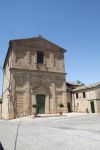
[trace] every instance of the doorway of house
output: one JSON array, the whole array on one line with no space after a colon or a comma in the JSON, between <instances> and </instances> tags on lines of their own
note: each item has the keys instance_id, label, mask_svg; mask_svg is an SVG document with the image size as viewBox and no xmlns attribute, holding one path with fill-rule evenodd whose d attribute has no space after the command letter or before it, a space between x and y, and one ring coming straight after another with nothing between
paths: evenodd
<instances>
[{"instance_id":1,"label":"doorway of house","mask_svg":"<svg viewBox=\"0 0 100 150\"><path fill-rule=\"evenodd\" d=\"M37 107L37 114L44 114L45 112L45 95L43 94L38 94L36 95Z\"/></svg>"},{"instance_id":2,"label":"doorway of house","mask_svg":"<svg viewBox=\"0 0 100 150\"><path fill-rule=\"evenodd\" d=\"M68 102L67 104L68 112L71 112L71 104Z\"/></svg>"},{"instance_id":3,"label":"doorway of house","mask_svg":"<svg viewBox=\"0 0 100 150\"><path fill-rule=\"evenodd\" d=\"M95 113L95 109L94 102L90 102L91 108L91 112L94 113Z\"/></svg>"}]
</instances>

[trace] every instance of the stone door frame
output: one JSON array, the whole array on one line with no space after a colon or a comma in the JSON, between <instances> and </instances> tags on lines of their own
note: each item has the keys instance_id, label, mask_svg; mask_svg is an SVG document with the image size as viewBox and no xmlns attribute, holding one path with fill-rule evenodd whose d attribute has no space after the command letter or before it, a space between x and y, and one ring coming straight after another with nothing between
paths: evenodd
<instances>
[{"instance_id":1,"label":"stone door frame","mask_svg":"<svg viewBox=\"0 0 100 150\"><path fill-rule=\"evenodd\" d=\"M41 86L37 87L32 88L32 105L35 104L36 104L37 96L39 94L44 94L45 96L45 114L51 113L50 112L50 93L48 88ZM34 112L33 108L32 111L33 112Z\"/></svg>"}]
</instances>

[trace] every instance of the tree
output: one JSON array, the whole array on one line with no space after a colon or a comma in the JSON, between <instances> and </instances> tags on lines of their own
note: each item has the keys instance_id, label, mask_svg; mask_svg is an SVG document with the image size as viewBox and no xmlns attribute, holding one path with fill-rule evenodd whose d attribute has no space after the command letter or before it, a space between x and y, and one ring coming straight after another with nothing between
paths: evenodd
<instances>
[{"instance_id":1,"label":"tree","mask_svg":"<svg viewBox=\"0 0 100 150\"><path fill-rule=\"evenodd\" d=\"M75 81L78 83L76 84L79 84L83 86L86 85L84 83L79 80Z\"/></svg>"}]
</instances>

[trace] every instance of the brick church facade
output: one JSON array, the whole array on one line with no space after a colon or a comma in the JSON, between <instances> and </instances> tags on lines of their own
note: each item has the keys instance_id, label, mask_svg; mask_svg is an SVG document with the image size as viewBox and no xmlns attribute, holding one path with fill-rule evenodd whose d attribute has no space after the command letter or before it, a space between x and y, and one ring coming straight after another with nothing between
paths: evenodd
<instances>
[{"instance_id":1,"label":"brick church facade","mask_svg":"<svg viewBox=\"0 0 100 150\"><path fill-rule=\"evenodd\" d=\"M67 103L66 82L66 74L64 68L64 54L66 50L43 38L39 36L40 37L36 37L25 39L12 40L9 42L9 46L8 50L4 64L4 74L3 93L2 114L2 118L7 119L11 119L19 117L27 116L33 114L35 110L32 106L33 104L37 104L38 105L37 109L37 113L39 114L58 113L59 111L59 103L63 103L64 107L62 108L63 112L67 112Z\"/></svg>"}]
</instances>

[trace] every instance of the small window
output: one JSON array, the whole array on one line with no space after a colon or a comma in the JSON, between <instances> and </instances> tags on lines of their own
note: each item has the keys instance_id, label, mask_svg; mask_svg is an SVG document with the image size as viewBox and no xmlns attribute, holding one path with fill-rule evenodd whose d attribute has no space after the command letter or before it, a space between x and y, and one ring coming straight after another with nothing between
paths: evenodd
<instances>
[{"instance_id":1,"label":"small window","mask_svg":"<svg viewBox=\"0 0 100 150\"><path fill-rule=\"evenodd\" d=\"M37 51L37 63L43 64L44 58L44 52L40 51Z\"/></svg>"},{"instance_id":2,"label":"small window","mask_svg":"<svg viewBox=\"0 0 100 150\"><path fill-rule=\"evenodd\" d=\"M83 98L86 98L86 94L87 93L83 92Z\"/></svg>"},{"instance_id":3,"label":"small window","mask_svg":"<svg viewBox=\"0 0 100 150\"><path fill-rule=\"evenodd\" d=\"M76 93L76 99L78 99L78 93Z\"/></svg>"}]
</instances>

